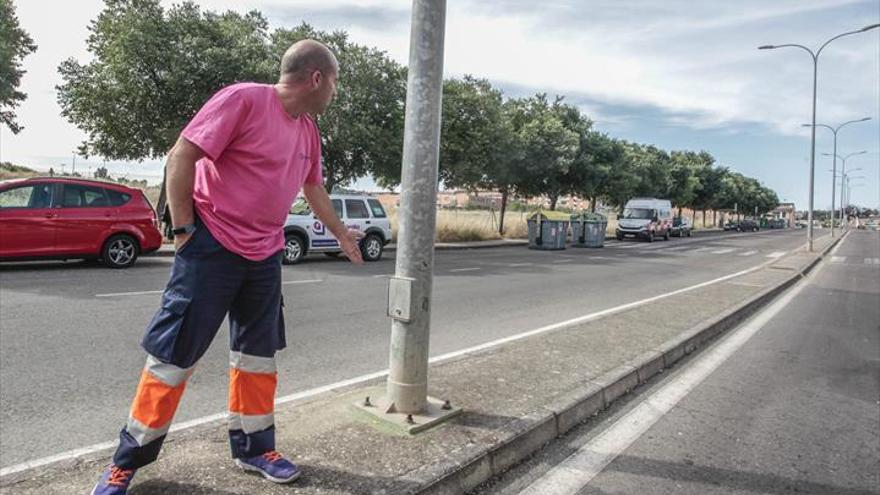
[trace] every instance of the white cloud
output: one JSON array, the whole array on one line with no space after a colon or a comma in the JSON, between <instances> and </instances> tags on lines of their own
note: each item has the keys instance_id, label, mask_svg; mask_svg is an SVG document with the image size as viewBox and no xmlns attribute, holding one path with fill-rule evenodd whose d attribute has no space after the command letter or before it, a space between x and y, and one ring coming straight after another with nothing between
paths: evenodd
<instances>
[{"instance_id":1,"label":"white cloud","mask_svg":"<svg viewBox=\"0 0 880 495\"><path fill-rule=\"evenodd\" d=\"M724 128L760 122L783 135L805 135L800 124L808 120L812 69L808 55L791 50L757 51L758 44L798 42L813 46L838 33L878 21L877 0L779 0L769 3L759 0L693 2L688 0L644 0L546 1L538 7L532 0L474 1L448 2L445 67L449 75L469 73L494 80L553 93L581 95L604 105L646 106L668 115L669 123L696 128ZM26 163L39 156L68 156L83 136L60 117L54 94L58 64L67 57L87 58L85 47L86 27L103 6L99 0L66 1L22 0L16 2L21 23L34 37L40 50L26 60L27 73L22 87L30 96L18 113L27 130L16 137L0 130L2 159L14 158ZM345 28L355 41L381 48L404 64L408 58L408 0L364 0L204 0L197 3L208 9L262 10L275 27L297 23L302 15L322 29ZM880 30L835 41L822 56L820 68L820 120L837 121L867 114L878 119L876 104L880 99L877 76L880 71ZM622 122L630 118L601 114L602 109L595 105L584 107L599 120Z\"/></svg>"}]
</instances>

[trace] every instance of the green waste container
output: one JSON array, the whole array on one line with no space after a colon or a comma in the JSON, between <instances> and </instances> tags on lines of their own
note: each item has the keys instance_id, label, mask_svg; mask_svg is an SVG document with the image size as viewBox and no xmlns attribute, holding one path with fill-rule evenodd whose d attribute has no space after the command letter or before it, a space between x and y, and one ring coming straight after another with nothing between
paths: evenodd
<instances>
[{"instance_id":1,"label":"green waste container","mask_svg":"<svg viewBox=\"0 0 880 495\"><path fill-rule=\"evenodd\" d=\"M583 212L579 214L571 215L570 220L572 225L573 239L573 246L578 247L588 247L599 248L604 247L604 242L607 225L607 217L599 213Z\"/></svg>"},{"instance_id":2,"label":"green waste container","mask_svg":"<svg viewBox=\"0 0 880 495\"><path fill-rule=\"evenodd\" d=\"M568 234L569 222L569 214L553 211L538 211L529 216L527 221L528 225L529 245L529 249L554 250L558 250L565 249Z\"/></svg>"}]
</instances>

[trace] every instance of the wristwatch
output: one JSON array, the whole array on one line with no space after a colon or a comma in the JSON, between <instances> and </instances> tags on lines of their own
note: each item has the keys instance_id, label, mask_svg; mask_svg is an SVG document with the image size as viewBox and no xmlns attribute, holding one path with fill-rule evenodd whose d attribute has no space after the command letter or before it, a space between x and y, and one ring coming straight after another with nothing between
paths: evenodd
<instances>
[{"instance_id":1,"label":"wristwatch","mask_svg":"<svg viewBox=\"0 0 880 495\"><path fill-rule=\"evenodd\" d=\"M190 234L196 230L195 224L188 224L172 229L172 234L176 236L183 234Z\"/></svg>"}]
</instances>

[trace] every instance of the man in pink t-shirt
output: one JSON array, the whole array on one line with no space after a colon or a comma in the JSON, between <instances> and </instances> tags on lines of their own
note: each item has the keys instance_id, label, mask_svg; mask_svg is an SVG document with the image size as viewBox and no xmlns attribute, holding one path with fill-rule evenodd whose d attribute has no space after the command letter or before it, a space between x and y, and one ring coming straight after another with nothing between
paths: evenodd
<instances>
[{"instance_id":1,"label":"man in pink t-shirt","mask_svg":"<svg viewBox=\"0 0 880 495\"><path fill-rule=\"evenodd\" d=\"M146 331L141 344L148 354L126 425L120 433L120 444L111 462L92 491L93 495L125 495L136 469L156 460L194 365L207 349L227 314L230 321L229 430L231 452L236 464L245 470L257 472L273 482L286 483L298 478L300 470L275 450L274 401L277 378L274 354L286 346L281 288L281 260L284 244L283 227L290 206L301 189L315 214L339 240L344 253L356 264L362 263L358 232L348 230L336 215L323 184L320 135L313 116L323 113L335 95L338 64L332 52L320 42L305 40L292 45L283 56L278 84L239 83L223 88L209 100L186 127L168 156L166 187L177 251L170 279L162 297L162 304Z\"/></svg>"}]
</instances>

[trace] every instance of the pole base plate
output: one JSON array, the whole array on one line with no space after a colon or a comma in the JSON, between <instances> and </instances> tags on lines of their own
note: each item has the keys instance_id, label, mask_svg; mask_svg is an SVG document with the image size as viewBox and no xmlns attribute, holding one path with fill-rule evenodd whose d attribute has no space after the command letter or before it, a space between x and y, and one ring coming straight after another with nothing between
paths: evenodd
<instances>
[{"instance_id":1,"label":"pole base plate","mask_svg":"<svg viewBox=\"0 0 880 495\"><path fill-rule=\"evenodd\" d=\"M385 397L378 397L371 400L371 405L366 405L362 400L354 404L358 409L365 412L398 430L411 434L415 434L432 428L462 413L461 408L448 405L445 401L431 397L427 397L426 409L419 413L411 414L396 412L392 406Z\"/></svg>"}]
</instances>

